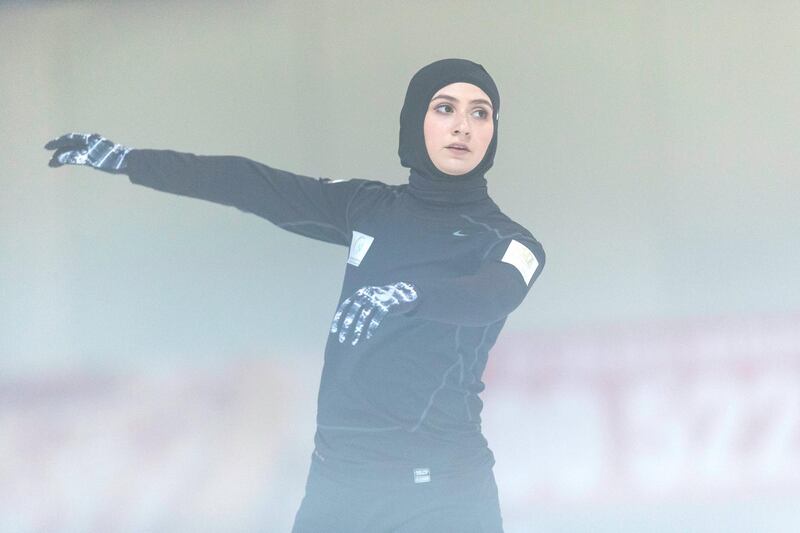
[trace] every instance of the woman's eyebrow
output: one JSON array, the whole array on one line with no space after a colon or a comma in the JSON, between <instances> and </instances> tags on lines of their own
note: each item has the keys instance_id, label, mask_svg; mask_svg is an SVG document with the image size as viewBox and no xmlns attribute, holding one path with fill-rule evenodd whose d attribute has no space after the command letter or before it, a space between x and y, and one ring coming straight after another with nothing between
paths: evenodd
<instances>
[{"instance_id":1,"label":"woman's eyebrow","mask_svg":"<svg viewBox=\"0 0 800 533\"><path fill-rule=\"evenodd\" d=\"M439 99L439 98L454 102L459 102L458 98L445 94L440 94L435 96L432 100ZM472 103L479 103L487 105L489 108L493 108L491 102L484 99L476 99L469 102Z\"/></svg>"}]
</instances>

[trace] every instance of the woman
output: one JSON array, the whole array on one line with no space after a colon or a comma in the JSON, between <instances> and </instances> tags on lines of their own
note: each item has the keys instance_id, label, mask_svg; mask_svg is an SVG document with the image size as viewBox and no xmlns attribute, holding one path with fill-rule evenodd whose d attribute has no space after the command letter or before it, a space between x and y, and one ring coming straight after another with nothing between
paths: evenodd
<instances>
[{"instance_id":1,"label":"woman","mask_svg":"<svg viewBox=\"0 0 800 533\"><path fill-rule=\"evenodd\" d=\"M324 241L349 246L345 279L328 340L318 399L317 430L305 496L295 519L294 532L502 532L502 523L493 471L494 459L480 428L482 377L488 355L509 313L520 304L545 265L543 248L527 230L504 215L488 195L484 175L492 165L497 144L500 97L491 76L480 65L463 59L446 59L424 67L411 79L401 113L399 153L402 165L410 169L409 183L397 186L366 180L331 181L295 175L237 156L199 156L164 150L136 150L112 143L96 134L66 134L44 146L56 150L49 165L80 164L128 176L133 183L172 193L214 201L258 215L287 230Z\"/></svg>"}]
</instances>

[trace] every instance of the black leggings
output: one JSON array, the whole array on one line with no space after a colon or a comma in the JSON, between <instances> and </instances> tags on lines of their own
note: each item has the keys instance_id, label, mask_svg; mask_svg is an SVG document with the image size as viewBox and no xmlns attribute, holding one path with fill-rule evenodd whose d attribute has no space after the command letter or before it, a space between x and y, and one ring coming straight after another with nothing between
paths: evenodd
<instances>
[{"instance_id":1,"label":"black leggings","mask_svg":"<svg viewBox=\"0 0 800 533\"><path fill-rule=\"evenodd\" d=\"M394 484L363 482L331 473L312 461L304 497L295 519L292 533L503 533L496 483L491 468L446 478L431 475L430 482L414 483L411 471L407 481Z\"/></svg>"}]
</instances>

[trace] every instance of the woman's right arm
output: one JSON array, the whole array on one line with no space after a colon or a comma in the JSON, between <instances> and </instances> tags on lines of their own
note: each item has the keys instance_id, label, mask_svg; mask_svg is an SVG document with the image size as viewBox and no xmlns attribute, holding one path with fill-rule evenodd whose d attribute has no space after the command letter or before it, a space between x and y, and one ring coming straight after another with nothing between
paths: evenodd
<instances>
[{"instance_id":1,"label":"woman's right arm","mask_svg":"<svg viewBox=\"0 0 800 533\"><path fill-rule=\"evenodd\" d=\"M346 245L350 244L351 234L348 212L351 201L362 188L380 186L378 182L362 180L335 181L298 175L284 171L238 156L203 156L167 150L134 149L116 144L97 134L70 133L50 142L44 147L55 151L49 165L55 167L65 164L84 165L115 174L127 174L131 182L169 193L196 198L234 207L266 219L287 230L323 241Z\"/></svg>"},{"instance_id":2,"label":"woman's right arm","mask_svg":"<svg viewBox=\"0 0 800 533\"><path fill-rule=\"evenodd\" d=\"M266 219L283 228L310 237L347 246L352 238L347 209L352 199L362 187L373 182L362 180L332 181L324 178L312 178L277 169L240 156L204 156L167 150L135 149L128 154L125 172L132 183L174 194L201 199L233 207Z\"/></svg>"}]
</instances>

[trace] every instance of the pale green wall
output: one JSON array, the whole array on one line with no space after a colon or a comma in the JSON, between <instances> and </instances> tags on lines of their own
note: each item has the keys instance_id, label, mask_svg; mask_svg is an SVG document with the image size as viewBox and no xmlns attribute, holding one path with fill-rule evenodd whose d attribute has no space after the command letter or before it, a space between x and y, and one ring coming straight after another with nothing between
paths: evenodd
<instances>
[{"instance_id":1,"label":"pale green wall","mask_svg":"<svg viewBox=\"0 0 800 533\"><path fill-rule=\"evenodd\" d=\"M97 131L126 145L245 156L303 174L405 181L395 153L398 116L408 78L422 65L443 57L468 57L485 65L498 83L503 100L498 157L489 177L491 194L507 213L532 230L548 250L548 267L527 301L509 320L509 329L569 328L578 325L709 316L793 312L800 308L797 198L800 194L800 61L800 5L796 2L331 2L49 2L0 4L0 160L0 347L6 372L123 358L321 352L335 304L346 255L344 249L296 237L237 210L165 195L84 168L48 169L44 142L65 131Z\"/></svg>"}]
</instances>

